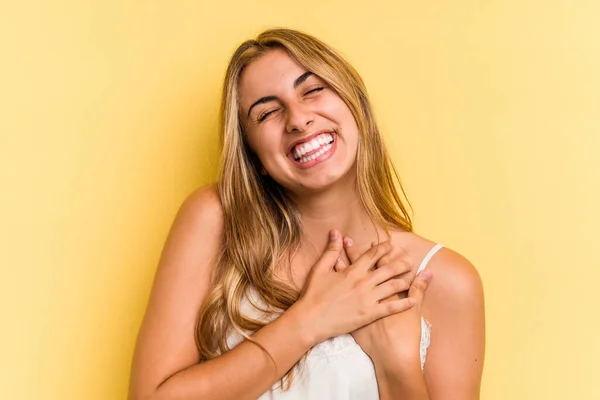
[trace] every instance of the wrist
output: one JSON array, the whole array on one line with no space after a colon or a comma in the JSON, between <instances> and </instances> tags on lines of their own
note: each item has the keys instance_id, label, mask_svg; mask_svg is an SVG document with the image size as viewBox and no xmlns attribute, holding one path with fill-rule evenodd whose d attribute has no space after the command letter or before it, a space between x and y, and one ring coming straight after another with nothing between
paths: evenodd
<instances>
[{"instance_id":1,"label":"wrist","mask_svg":"<svg viewBox=\"0 0 600 400\"><path fill-rule=\"evenodd\" d=\"M311 318L312 313L304 303L300 299L284 313L289 320L290 320L298 339L308 350L321 341L319 338L320 335L317 329L319 325L314 322L314 318Z\"/></svg>"}]
</instances>

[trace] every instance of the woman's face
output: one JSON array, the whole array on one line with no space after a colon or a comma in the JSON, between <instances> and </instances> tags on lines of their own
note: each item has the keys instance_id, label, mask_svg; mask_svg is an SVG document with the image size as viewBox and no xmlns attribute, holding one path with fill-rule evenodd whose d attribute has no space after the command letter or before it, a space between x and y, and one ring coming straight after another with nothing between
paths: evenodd
<instances>
[{"instance_id":1,"label":"woman's face","mask_svg":"<svg viewBox=\"0 0 600 400\"><path fill-rule=\"evenodd\" d=\"M341 98L317 76L308 72L291 58L285 51L276 49L270 51L246 67L241 75L239 86L242 120L249 144L255 152L267 173L282 186L295 193L322 190L341 180L354 168L359 136L357 124L350 110Z\"/></svg>"}]
</instances>

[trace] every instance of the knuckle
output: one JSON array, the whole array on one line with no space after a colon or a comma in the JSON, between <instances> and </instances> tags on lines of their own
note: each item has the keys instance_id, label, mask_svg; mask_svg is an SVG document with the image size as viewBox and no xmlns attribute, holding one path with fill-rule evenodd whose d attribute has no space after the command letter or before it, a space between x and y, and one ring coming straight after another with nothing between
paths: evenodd
<instances>
[{"instance_id":1,"label":"knuckle","mask_svg":"<svg viewBox=\"0 0 600 400\"><path fill-rule=\"evenodd\" d=\"M403 279L397 279L397 284L400 291L403 291L408 289L409 288L409 284Z\"/></svg>"},{"instance_id":2,"label":"knuckle","mask_svg":"<svg viewBox=\"0 0 600 400\"><path fill-rule=\"evenodd\" d=\"M377 246L369 248L361 257L361 258L365 258L370 259L376 256L377 252Z\"/></svg>"},{"instance_id":3,"label":"knuckle","mask_svg":"<svg viewBox=\"0 0 600 400\"><path fill-rule=\"evenodd\" d=\"M379 245L376 251L376 256L379 260L380 259L385 255L388 254L389 250L389 243L386 242Z\"/></svg>"},{"instance_id":4,"label":"knuckle","mask_svg":"<svg viewBox=\"0 0 600 400\"><path fill-rule=\"evenodd\" d=\"M338 252L341 250L341 246L339 243L335 242L330 242L328 246L327 245L327 250L331 252Z\"/></svg>"},{"instance_id":5,"label":"knuckle","mask_svg":"<svg viewBox=\"0 0 600 400\"><path fill-rule=\"evenodd\" d=\"M394 265L394 271L396 274L397 275L404 274L402 273L408 272L406 264L400 261L401 262L395 262Z\"/></svg>"},{"instance_id":6,"label":"knuckle","mask_svg":"<svg viewBox=\"0 0 600 400\"><path fill-rule=\"evenodd\" d=\"M397 305L395 303L397 302L386 302L382 304L386 313L387 314L391 314L395 312L396 310Z\"/></svg>"},{"instance_id":7,"label":"knuckle","mask_svg":"<svg viewBox=\"0 0 600 400\"><path fill-rule=\"evenodd\" d=\"M391 277L398 277L405 272L402 266L397 263L393 263L386 266L386 273Z\"/></svg>"},{"instance_id":8,"label":"knuckle","mask_svg":"<svg viewBox=\"0 0 600 400\"><path fill-rule=\"evenodd\" d=\"M403 249L399 246L397 244L393 244L390 253L392 254L394 258L398 259L403 257L405 253Z\"/></svg>"},{"instance_id":9,"label":"knuckle","mask_svg":"<svg viewBox=\"0 0 600 400\"><path fill-rule=\"evenodd\" d=\"M412 283L412 287L416 288L417 289L422 292L424 292L427 288L427 282L421 279L415 279Z\"/></svg>"},{"instance_id":10,"label":"knuckle","mask_svg":"<svg viewBox=\"0 0 600 400\"><path fill-rule=\"evenodd\" d=\"M381 303L384 308L384 312L388 315L398 313L406 310L411 307L410 306L409 300L407 298L403 298L405 299L390 301L385 303Z\"/></svg>"},{"instance_id":11,"label":"knuckle","mask_svg":"<svg viewBox=\"0 0 600 400\"><path fill-rule=\"evenodd\" d=\"M415 300L416 299L406 297L401 300L403 309L406 310L407 310L416 305Z\"/></svg>"},{"instance_id":12,"label":"knuckle","mask_svg":"<svg viewBox=\"0 0 600 400\"><path fill-rule=\"evenodd\" d=\"M403 270L403 272L408 272L412 270L412 267L410 263L406 260L402 259L403 260L399 260L399 262L402 266Z\"/></svg>"},{"instance_id":13,"label":"knuckle","mask_svg":"<svg viewBox=\"0 0 600 400\"><path fill-rule=\"evenodd\" d=\"M386 281L393 276L393 274L390 270L389 266L385 266L376 270L376 275L373 275L374 279L378 285L379 284L382 283Z\"/></svg>"},{"instance_id":14,"label":"knuckle","mask_svg":"<svg viewBox=\"0 0 600 400\"><path fill-rule=\"evenodd\" d=\"M377 266L380 267L381 267L390 263L390 261L391 261L387 255L382 257L377 261Z\"/></svg>"},{"instance_id":15,"label":"knuckle","mask_svg":"<svg viewBox=\"0 0 600 400\"><path fill-rule=\"evenodd\" d=\"M393 289L397 292L401 291L405 288L404 281L400 279L395 279L392 281Z\"/></svg>"},{"instance_id":16,"label":"knuckle","mask_svg":"<svg viewBox=\"0 0 600 400\"><path fill-rule=\"evenodd\" d=\"M363 276L359 276L356 272L351 272L350 276L353 284L353 288L362 292L367 285L366 284L367 279Z\"/></svg>"},{"instance_id":17,"label":"knuckle","mask_svg":"<svg viewBox=\"0 0 600 400\"><path fill-rule=\"evenodd\" d=\"M351 286L352 287L356 287L357 283L358 280L353 268L347 268L342 271L342 272L347 283L348 282Z\"/></svg>"},{"instance_id":18,"label":"knuckle","mask_svg":"<svg viewBox=\"0 0 600 400\"><path fill-rule=\"evenodd\" d=\"M357 307L356 312L356 316L359 321L364 321L369 319L369 315L370 313L368 308L364 306L360 305L362 306Z\"/></svg>"}]
</instances>

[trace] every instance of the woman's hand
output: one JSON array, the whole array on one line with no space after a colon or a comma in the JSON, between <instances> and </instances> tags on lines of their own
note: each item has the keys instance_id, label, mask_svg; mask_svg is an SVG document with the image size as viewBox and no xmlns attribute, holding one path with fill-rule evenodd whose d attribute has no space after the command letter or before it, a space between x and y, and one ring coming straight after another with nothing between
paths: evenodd
<instances>
[{"instance_id":1,"label":"woman's hand","mask_svg":"<svg viewBox=\"0 0 600 400\"><path fill-rule=\"evenodd\" d=\"M377 247L384 246L391 248L379 259L372 274L387 270L393 270L398 273L391 278L389 282L397 282L396 287L409 291L393 295L381 301L384 305L387 301L397 301L399 296L404 297L408 294L408 298L415 301L415 305L403 312L376 321L353 332L353 337L361 347L372 359L375 365L388 369L396 370L396 367L420 370L421 312L421 307L425 291L431 278L431 271L425 269L411 282L408 275L412 269L403 250L394 247L387 242L378 244L374 243L368 252ZM337 270L346 271L346 267L351 269L355 262L362 257L349 240L344 240L344 248L351 264L347 267L338 263ZM391 272L384 275L389 276Z\"/></svg>"},{"instance_id":2,"label":"woman's hand","mask_svg":"<svg viewBox=\"0 0 600 400\"><path fill-rule=\"evenodd\" d=\"M395 314L404 312L413 306L414 302L411 298L397 298L384 302L380 301L408 288L402 281L391 278L403 272L398 265L389 265L374 272L370 271L393 247L388 243L383 243L366 251L364 254L354 257L352 264L339 273L334 269L343 250L341 235L338 231L333 230L326 250L310 271L303 291L295 306L297 310L301 309L305 319L310 341L316 344L331 337L354 331L376 320Z\"/></svg>"}]
</instances>

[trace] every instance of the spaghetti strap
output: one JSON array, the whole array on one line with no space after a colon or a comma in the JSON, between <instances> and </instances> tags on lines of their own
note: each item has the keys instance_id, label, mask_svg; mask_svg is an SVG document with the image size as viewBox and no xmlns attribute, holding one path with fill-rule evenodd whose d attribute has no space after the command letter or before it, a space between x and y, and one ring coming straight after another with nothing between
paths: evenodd
<instances>
[{"instance_id":1,"label":"spaghetti strap","mask_svg":"<svg viewBox=\"0 0 600 400\"><path fill-rule=\"evenodd\" d=\"M423 269L424 270L431 259L437 252L439 250L445 246L441 244L436 244L427 254L424 258L419 267L416 274L420 273Z\"/></svg>"}]
</instances>

